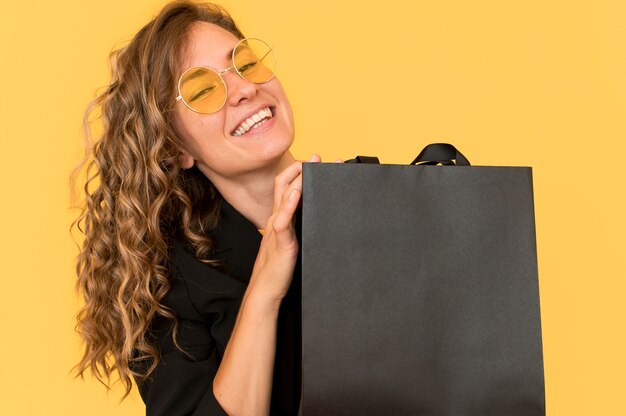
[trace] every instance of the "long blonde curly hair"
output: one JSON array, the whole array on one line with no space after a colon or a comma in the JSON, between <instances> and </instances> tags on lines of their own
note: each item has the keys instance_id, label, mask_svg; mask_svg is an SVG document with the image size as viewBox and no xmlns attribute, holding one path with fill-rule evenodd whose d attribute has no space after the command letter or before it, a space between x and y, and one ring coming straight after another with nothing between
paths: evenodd
<instances>
[{"instance_id":1,"label":"long blonde curly hair","mask_svg":"<svg viewBox=\"0 0 626 416\"><path fill-rule=\"evenodd\" d=\"M214 4L200 4L187 1L177 1L169 4L124 47L110 54L111 82L89 106L85 115L87 146L85 158L73 176L73 183L84 180L81 213L71 227L85 234L77 260L78 290L84 298L84 305L78 314L77 327L85 346L84 355L76 367L77 374L81 376L89 369L107 387L116 371L128 394L132 387L131 377L148 377L159 361L158 351L150 341L149 325L157 315L176 320L173 312L160 303L170 288L168 268L168 248L174 235L181 235L191 244L197 257L207 262L213 246L207 232L216 225L219 212L219 193L195 167L184 171L178 164L182 140L173 128L172 117L176 94L176 84L190 26L197 21L213 23L243 39L242 34L226 11ZM92 132L94 116L99 119L100 129L95 141ZM142 367L136 363L151 363Z\"/></svg>"}]
</instances>

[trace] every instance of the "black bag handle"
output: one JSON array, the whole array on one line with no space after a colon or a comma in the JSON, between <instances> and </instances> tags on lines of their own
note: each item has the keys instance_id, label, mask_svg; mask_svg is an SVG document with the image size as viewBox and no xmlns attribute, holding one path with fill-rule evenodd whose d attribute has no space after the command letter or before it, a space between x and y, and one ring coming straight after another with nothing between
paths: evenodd
<instances>
[{"instance_id":1,"label":"black bag handle","mask_svg":"<svg viewBox=\"0 0 626 416\"><path fill-rule=\"evenodd\" d=\"M446 143L436 143L427 145L411 163L411 165L419 164L422 165L437 165L437 164L457 166L470 166L469 160L453 145ZM353 159L346 160L345 163L354 163L379 164L380 162L377 157L369 156L357 156Z\"/></svg>"},{"instance_id":2,"label":"black bag handle","mask_svg":"<svg viewBox=\"0 0 626 416\"><path fill-rule=\"evenodd\" d=\"M426 146L411 163L411 165L419 164L424 165L435 165L439 164L446 165L470 166L470 161L454 146L447 143L434 143Z\"/></svg>"},{"instance_id":3,"label":"black bag handle","mask_svg":"<svg viewBox=\"0 0 626 416\"><path fill-rule=\"evenodd\" d=\"M357 156L353 159L350 159L345 161L344 163L360 163L375 164L379 164L380 162L378 158L379 157L367 156Z\"/></svg>"}]
</instances>

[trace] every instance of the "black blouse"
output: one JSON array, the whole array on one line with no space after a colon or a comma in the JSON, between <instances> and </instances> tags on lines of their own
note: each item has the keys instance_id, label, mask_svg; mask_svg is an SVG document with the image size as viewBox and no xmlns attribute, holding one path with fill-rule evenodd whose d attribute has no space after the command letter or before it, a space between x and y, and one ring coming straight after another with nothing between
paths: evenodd
<instances>
[{"instance_id":1,"label":"black blouse","mask_svg":"<svg viewBox=\"0 0 626 416\"><path fill-rule=\"evenodd\" d=\"M212 383L233 328L244 292L249 281L262 236L253 224L226 202L222 200L219 225L212 235L216 243L215 258L223 261L224 269L219 270L196 259L189 245L179 239L174 242L170 253L172 286L163 303L174 311L179 321L177 339L183 351L176 348L171 337L172 321L158 317L152 324L151 333L160 351L161 361L148 380L138 380L139 391L146 405L146 415L186 415L221 416L227 415L214 397ZM300 283L297 271L290 288L282 303L278 318L276 354L270 411L271 416L294 416L298 414L301 391Z\"/></svg>"}]
</instances>

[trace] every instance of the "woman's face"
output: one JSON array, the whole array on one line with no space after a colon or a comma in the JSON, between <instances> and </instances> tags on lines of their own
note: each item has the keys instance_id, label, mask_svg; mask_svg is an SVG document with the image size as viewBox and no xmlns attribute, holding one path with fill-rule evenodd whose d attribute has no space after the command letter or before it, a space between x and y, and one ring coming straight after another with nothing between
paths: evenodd
<instances>
[{"instance_id":1,"label":"woman's face","mask_svg":"<svg viewBox=\"0 0 626 416\"><path fill-rule=\"evenodd\" d=\"M214 114L201 114L193 112L180 101L175 104L174 117L174 127L183 139L184 145L180 159L182 168L189 168L195 163L202 172L211 180L215 182L222 178L229 180L259 169L277 166L287 154L294 137L294 126L291 108L280 82L275 78L264 84L255 84L241 78L234 70L221 74L227 86L228 96L223 107ZM192 26L187 47L187 54L183 59L179 74L189 68L197 66L205 66L219 72L232 65L231 52L240 39L219 26L203 22L197 22ZM267 108L271 109L271 118L257 128L252 128L240 136L242 123L255 114ZM270 113L263 111L261 115Z\"/></svg>"}]
</instances>

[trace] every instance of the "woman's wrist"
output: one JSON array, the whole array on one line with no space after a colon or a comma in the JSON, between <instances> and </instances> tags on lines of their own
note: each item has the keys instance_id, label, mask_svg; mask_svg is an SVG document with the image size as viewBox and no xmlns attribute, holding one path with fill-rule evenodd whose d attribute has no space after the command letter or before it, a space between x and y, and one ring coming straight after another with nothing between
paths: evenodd
<instances>
[{"instance_id":1,"label":"woman's wrist","mask_svg":"<svg viewBox=\"0 0 626 416\"><path fill-rule=\"evenodd\" d=\"M247 308L253 309L263 316L271 316L275 313L277 316L282 300L282 296L278 295L275 293L262 287L262 285L256 284L252 279L247 289L242 302L242 306L245 304Z\"/></svg>"},{"instance_id":2,"label":"woman's wrist","mask_svg":"<svg viewBox=\"0 0 626 416\"><path fill-rule=\"evenodd\" d=\"M245 292L235 325L224 355L214 379L212 388L217 401L228 414L237 415L263 415L268 413L271 391L273 369L275 357L276 328L280 302L260 290L251 282Z\"/></svg>"}]
</instances>

